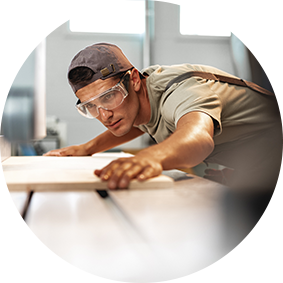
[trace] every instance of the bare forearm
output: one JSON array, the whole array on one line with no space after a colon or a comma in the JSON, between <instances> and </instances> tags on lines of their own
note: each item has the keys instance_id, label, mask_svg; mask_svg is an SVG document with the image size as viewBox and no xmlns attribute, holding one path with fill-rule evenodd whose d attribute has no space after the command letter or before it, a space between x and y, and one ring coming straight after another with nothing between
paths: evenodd
<instances>
[{"instance_id":1,"label":"bare forearm","mask_svg":"<svg viewBox=\"0 0 283 283\"><path fill-rule=\"evenodd\" d=\"M151 156L162 165L164 171L176 168L190 168L195 166L202 162L214 149L213 134L213 124L211 119L207 114L197 113L190 113L182 117L178 123L176 131L168 138L159 144L146 149L140 152L140 155L146 155Z\"/></svg>"},{"instance_id":2,"label":"bare forearm","mask_svg":"<svg viewBox=\"0 0 283 283\"><path fill-rule=\"evenodd\" d=\"M104 132L92 140L84 144L84 146L89 155L107 150L122 144L132 140L142 135L144 133L138 129L133 127L131 131L125 135L120 137L115 136L109 131L108 130Z\"/></svg>"},{"instance_id":3,"label":"bare forearm","mask_svg":"<svg viewBox=\"0 0 283 283\"><path fill-rule=\"evenodd\" d=\"M163 170L167 170L179 168L190 168L195 166L199 164L212 152L213 148L213 141L209 136L205 137L198 138L198 135L194 135L186 136L181 132L175 132L173 135L161 143L150 147L140 152L139 155L149 156L153 156L155 160L159 162L162 166Z\"/></svg>"},{"instance_id":4,"label":"bare forearm","mask_svg":"<svg viewBox=\"0 0 283 283\"><path fill-rule=\"evenodd\" d=\"M91 155L95 153L104 151L124 143L129 141L143 134L143 132L136 128L132 128L132 130L127 134L121 137L117 137L113 135L110 131L106 131L100 135L88 142L83 144L70 146L63 148L49 151L43 155L48 156L84 156Z\"/></svg>"}]
</instances>

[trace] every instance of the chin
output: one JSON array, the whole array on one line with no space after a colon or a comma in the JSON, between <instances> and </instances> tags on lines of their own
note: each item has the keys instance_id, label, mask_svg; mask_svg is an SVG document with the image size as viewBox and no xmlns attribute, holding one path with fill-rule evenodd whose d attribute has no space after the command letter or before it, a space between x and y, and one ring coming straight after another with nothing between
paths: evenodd
<instances>
[{"instance_id":1,"label":"chin","mask_svg":"<svg viewBox=\"0 0 283 283\"><path fill-rule=\"evenodd\" d=\"M121 130L123 129L119 129L115 130L110 130L110 131L113 135L117 137L121 137L127 134L130 130L131 129L127 129Z\"/></svg>"}]
</instances>

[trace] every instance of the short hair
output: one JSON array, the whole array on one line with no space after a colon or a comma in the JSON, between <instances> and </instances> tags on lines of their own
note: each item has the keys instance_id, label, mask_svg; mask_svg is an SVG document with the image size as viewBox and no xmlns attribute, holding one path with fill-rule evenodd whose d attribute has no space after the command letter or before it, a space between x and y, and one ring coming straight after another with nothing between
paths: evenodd
<instances>
[{"instance_id":1,"label":"short hair","mask_svg":"<svg viewBox=\"0 0 283 283\"><path fill-rule=\"evenodd\" d=\"M94 74L94 73L90 68L86 67L79 67L72 69L69 73L68 78L72 84L76 84L81 82L85 82L91 79Z\"/></svg>"}]
</instances>

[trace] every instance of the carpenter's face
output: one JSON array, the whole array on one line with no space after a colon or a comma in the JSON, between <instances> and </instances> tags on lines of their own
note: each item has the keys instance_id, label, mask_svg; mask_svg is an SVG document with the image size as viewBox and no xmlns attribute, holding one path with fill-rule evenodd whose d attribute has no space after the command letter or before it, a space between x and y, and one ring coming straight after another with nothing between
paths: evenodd
<instances>
[{"instance_id":1,"label":"carpenter's face","mask_svg":"<svg viewBox=\"0 0 283 283\"><path fill-rule=\"evenodd\" d=\"M132 85L131 76L130 77L128 87L128 95L124 99L122 103L117 107L111 110L107 110L102 107L98 107L98 116L96 117L113 135L118 136L122 136L129 132L133 126L139 111L139 101L136 93L133 89ZM82 103L102 93L115 86L119 81L109 78L105 80L100 79L78 90L76 94Z\"/></svg>"}]
</instances>

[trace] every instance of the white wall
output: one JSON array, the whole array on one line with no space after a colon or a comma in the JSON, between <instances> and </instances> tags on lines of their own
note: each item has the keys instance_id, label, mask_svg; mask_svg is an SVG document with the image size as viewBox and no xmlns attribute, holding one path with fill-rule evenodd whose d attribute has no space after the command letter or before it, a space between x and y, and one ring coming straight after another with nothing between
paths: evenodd
<instances>
[{"instance_id":1,"label":"white wall","mask_svg":"<svg viewBox=\"0 0 283 283\"><path fill-rule=\"evenodd\" d=\"M143 37L139 35L127 35L80 33L71 33L67 22L48 35L46 42L46 51L47 75L46 79L47 91L46 111L49 116L56 116L62 121L67 122L67 145L78 144L91 139L106 129L96 120L89 120L79 115L74 107L76 102L76 98L68 84L66 75L68 66L71 60L76 53L84 47L93 43L102 41L115 43L120 46L133 64L139 69L143 69ZM168 3L156 1L154 4L155 8L154 17L154 28L153 37L151 43L151 49L150 64L172 64L187 63L211 65L219 68L231 73L234 73L230 48L230 38L224 38L181 36L179 32L179 6ZM139 140L125 146L132 148L141 147L143 139Z\"/></svg>"},{"instance_id":2,"label":"white wall","mask_svg":"<svg viewBox=\"0 0 283 283\"><path fill-rule=\"evenodd\" d=\"M72 33L69 29L68 23L65 23L48 36L46 41L47 61L47 99L46 103L47 111L47 115L52 116L56 116L62 121L67 122L67 143L68 145L86 142L105 130L105 128L96 119L90 120L83 117L78 113L74 106L77 100L68 83L67 78L67 70L71 60L77 52L87 46L97 42L111 42L119 45L132 63L138 68L142 68L142 37L138 35L120 35L94 34ZM131 147L141 146L139 142Z\"/></svg>"},{"instance_id":3,"label":"white wall","mask_svg":"<svg viewBox=\"0 0 283 283\"><path fill-rule=\"evenodd\" d=\"M155 24L154 39L152 43L152 64L177 64L186 63L210 65L221 69L230 73L234 73L232 61L230 42L230 38L228 37L191 36L181 35L179 31L179 6L167 3L157 1L155 4Z\"/></svg>"}]
</instances>

